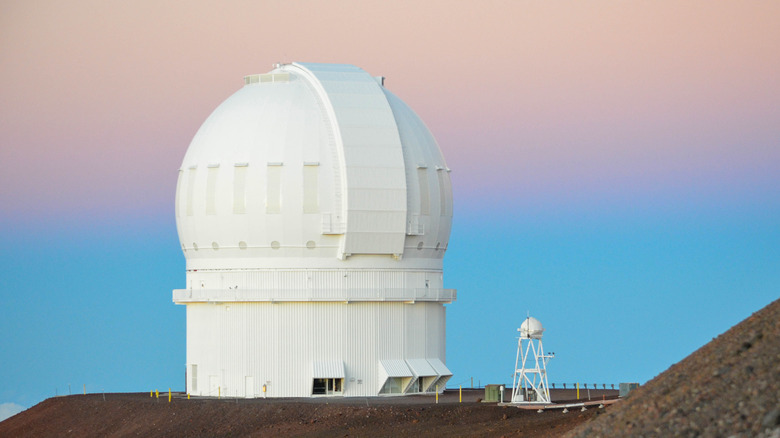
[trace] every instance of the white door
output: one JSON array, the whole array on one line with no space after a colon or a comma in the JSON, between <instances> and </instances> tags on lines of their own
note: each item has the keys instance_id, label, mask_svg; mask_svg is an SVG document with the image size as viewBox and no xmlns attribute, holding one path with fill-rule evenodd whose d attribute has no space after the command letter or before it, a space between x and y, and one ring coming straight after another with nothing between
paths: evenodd
<instances>
[{"instance_id":1,"label":"white door","mask_svg":"<svg viewBox=\"0 0 780 438\"><path fill-rule=\"evenodd\" d=\"M247 398L251 398L255 397L255 392L254 381L253 376L246 376L245 381L245 397Z\"/></svg>"},{"instance_id":2,"label":"white door","mask_svg":"<svg viewBox=\"0 0 780 438\"><path fill-rule=\"evenodd\" d=\"M190 392L194 394L199 394L198 391L198 368L196 364L192 364L191 367L191 385Z\"/></svg>"}]
</instances>

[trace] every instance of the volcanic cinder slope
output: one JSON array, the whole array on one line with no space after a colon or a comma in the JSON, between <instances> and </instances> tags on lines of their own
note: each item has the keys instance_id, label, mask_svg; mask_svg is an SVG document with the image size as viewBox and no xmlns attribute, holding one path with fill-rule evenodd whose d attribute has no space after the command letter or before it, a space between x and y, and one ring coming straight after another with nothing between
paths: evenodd
<instances>
[{"instance_id":1,"label":"volcanic cinder slope","mask_svg":"<svg viewBox=\"0 0 780 438\"><path fill-rule=\"evenodd\" d=\"M617 404L593 421L582 425L569 433L567 437L604 437L623 436L664 437L681 436L742 437L780 437L780 300L776 300L665 371L634 392L623 402Z\"/></svg>"}]
</instances>

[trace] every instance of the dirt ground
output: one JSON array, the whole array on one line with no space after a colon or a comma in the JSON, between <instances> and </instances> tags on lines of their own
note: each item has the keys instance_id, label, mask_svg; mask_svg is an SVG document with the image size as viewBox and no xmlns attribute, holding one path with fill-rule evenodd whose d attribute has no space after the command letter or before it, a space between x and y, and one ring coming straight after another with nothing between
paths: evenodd
<instances>
[{"instance_id":1,"label":"dirt ground","mask_svg":"<svg viewBox=\"0 0 780 438\"><path fill-rule=\"evenodd\" d=\"M395 437L399 436L432 437L450 436L489 437L557 437L610 408L592 408L585 411L574 409L565 414L561 409L547 410L542 413L478 401L484 394L484 390L463 390L463 403L459 403L459 390L448 390L436 405L434 396L309 399L187 399L181 394L175 394L170 404L166 394L160 394L160 398L150 398L148 393L75 395L51 398L0 423L0 436L19 437L85 437L166 436L199 437L257 436L347 437ZM575 398L573 391L554 390L553 398ZM603 395L594 390L591 394L594 399ZM613 397L617 391L606 391Z\"/></svg>"}]
</instances>

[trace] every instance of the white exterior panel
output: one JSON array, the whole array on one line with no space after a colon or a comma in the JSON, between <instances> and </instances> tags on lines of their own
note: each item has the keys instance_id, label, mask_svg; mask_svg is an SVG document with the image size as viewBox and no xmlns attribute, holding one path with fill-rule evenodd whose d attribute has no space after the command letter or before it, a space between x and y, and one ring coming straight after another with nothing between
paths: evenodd
<instances>
[{"instance_id":1,"label":"white exterior panel","mask_svg":"<svg viewBox=\"0 0 780 438\"><path fill-rule=\"evenodd\" d=\"M187 370L197 369L197 374L188 375L187 390L192 395L209 396L252 397L262 394L262 384L266 385L268 397L307 397L312 395L312 379L321 377L344 378L344 396L374 396L388 377L438 377L438 373L425 358L431 356L420 342L404 342L404 335L410 321L427 307L443 307L438 303L245 303L215 304L187 304ZM216 387L202 385L204 376L216 378L218 383ZM251 377L256 387L247 394L247 377ZM421 338L430 337L424 330L416 335ZM442 336L435 342L443 347L445 340Z\"/></svg>"},{"instance_id":2,"label":"white exterior panel","mask_svg":"<svg viewBox=\"0 0 780 438\"><path fill-rule=\"evenodd\" d=\"M443 286L442 259L448 245L452 216L452 193L448 168L435 140L418 116L370 75L353 65L279 64L269 73L244 77L245 86L232 95L211 114L193 138L179 170L175 206L178 233L187 264L185 287L172 292L174 301L187 307L187 391L201 396L271 397L312 396L314 379L343 379L343 385L325 395L376 396L387 382L387 395L423 391L444 377L446 316L444 305L456 300L456 291Z\"/></svg>"}]
</instances>

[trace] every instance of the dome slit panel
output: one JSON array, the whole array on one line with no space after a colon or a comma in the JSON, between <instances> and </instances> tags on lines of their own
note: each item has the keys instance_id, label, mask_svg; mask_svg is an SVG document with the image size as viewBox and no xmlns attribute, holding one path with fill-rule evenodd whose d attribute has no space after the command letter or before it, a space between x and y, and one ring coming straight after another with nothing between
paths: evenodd
<instances>
[{"instance_id":1,"label":"dome slit panel","mask_svg":"<svg viewBox=\"0 0 780 438\"><path fill-rule=\"evenodd\" d=\"M298 65L312 72L325 91L336 117L342 144L347 185L347 207L346 230L341 249L342 255L369 254L382 254L403 255L406 232L406 186L405 167L401 142L392 112L382 90L374 78L361 70L335 72L329 67L324 69L319 65L302 64ZM389 169L394 178L372 178L382 168Z\"/></svg>"},{"instance_id":2,"label":"dome slit panel","mask_svg":"<svg viewBox=\"0 0 780 438\"><path fill-rule=\"evenodd\" d=\"M316 106L312 111L316 110L320 122L318 131L320 148L326 149L321 152L320 158L326 159L331 163L327 170L331 173L332 189L329 193L332 197L327 211L323 210L320 223L320 230L322 235L339 235L345 232L345 217L344 206L346 197L344 192L345 182L345 175L343 171L343 148L339 147L340 141L340 134L333 110L326 93L314 76L309 70L293 64L293 66L286 66L292 73L304 86ZM313 125L305 125L309 127Z\"/></svg>"}]
</instances>

